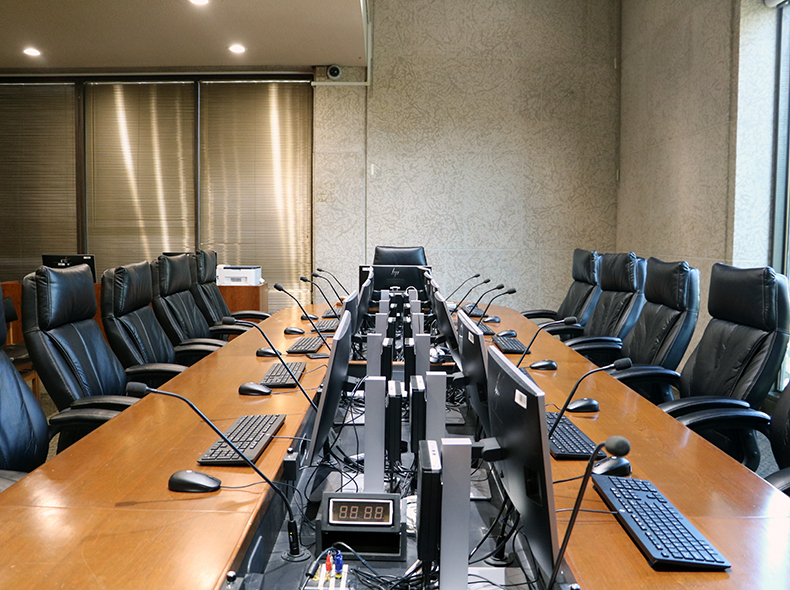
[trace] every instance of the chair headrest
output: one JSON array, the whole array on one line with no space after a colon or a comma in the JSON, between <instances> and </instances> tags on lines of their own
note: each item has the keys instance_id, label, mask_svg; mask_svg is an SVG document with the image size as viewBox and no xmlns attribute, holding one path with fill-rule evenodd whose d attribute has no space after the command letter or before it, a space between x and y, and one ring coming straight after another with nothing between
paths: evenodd
<instances>
[{"instance_id":1,"label":"chair headrest","mask_svg":"<svg viewBox=\"0 0 790 590\"><path fill-rule=\"evenodd\" d=\"M667 306L679 311L699 308L699 270L689 266L687 262L665 262L651 256L647 262L647 273L645 285L645 297L650 302Z\"/></svg>"},{"instance_id":2,"label":"chair headrest","mask_svg":"<svg viewBox=\"0 0 790 590\"><path fill-rule=\"evenodd\" d=\"M423 246L411 247L377 246L375 248L373 263L375 265L426 265L427 263Z\"/></svg>"},{"instance_id":3,"label":"chair headrest","mask_svg":"<svg viewBox=\"0 0 790 590\"><path fill-rule=\"evenodd\" d=\"M165 297L180 292L189 290L192 280L192 266L193 262L188 254L183 254L174 256L159 255L157 262L159 295Z\"/></svg>"},{"instance_id":4,"label":"chair headrest","mask_svg":"<svg viewBox=\"0 0 790 590\"><path fill-rule=\"evenodd\" d=\"M572 276L573 280L594 285L598 285L598 276L600 256L596 250L590 251L576 248L574 251L573 257Z\"/></svg>"},{"instance_id":5,"label":"chair headrest","mask_svg":"<svg viewBox=\"0 0 790 590\"><path fill-rule=\"evenodd\" d=\"M640 271L640 260L643 266L644 260L637 257L634 253L603 254L601 258L601 266L600 281L601 289L605 291L636 292L643 287L644 273Z\"/></svg>"},{"instance_id":6,"label":"chair headrest","mask_svg":"<svg viewBox=\"0 0 790 590\"><path fill-rule=\"evenodd\" d=\"M118 267L105 271L105 275L110 275L113 282L113 299L112 303L113 313L116 317L120 317L150 304L153 297L153 290L151 268L147 261Z\"/></svg>"},{"instance_id":7,"label":"chair headrest","mask_svg":"<svg viewBox=\"0 0 790 590\"><path fill-rule=\"evenodd\" d=\"M92 272L88 266L80 264L72 267L62 268L50 268L42 266L36 270L35 274L38 320L40 330L51 330L63 325L92 318L96 315L97 305Z\"/></svg>"},{"instance_id":8,"label":"chair headrest","mask_svg":"<svg viewBox=\"0 0 790 590\"><path fill-rule=\"evenodd\" d=\"M770 332L778 329L788 331L788 297L787 278L770 267L763 267L743 269L719 263L712 266L708 303L708 311L712 317Z\"/></svg>"},{"instance_id":9,"label":"chair headrest","mask_svg":"<svg viewBox=\"0 0 790 590\"><path fill-rule=\"evenodd\" d=\"M197 282L199 284L203 284L216 282L217 253L212 250L196 250L196 260Z\"/></svg>"}]
</instances>

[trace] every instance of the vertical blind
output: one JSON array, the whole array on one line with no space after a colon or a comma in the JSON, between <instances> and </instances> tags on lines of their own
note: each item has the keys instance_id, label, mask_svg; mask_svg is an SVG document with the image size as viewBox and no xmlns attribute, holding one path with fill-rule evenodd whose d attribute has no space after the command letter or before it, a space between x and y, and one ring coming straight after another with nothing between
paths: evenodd
<instances>
[{"instance_id":1,"label":"vertical blind","mask_svg":"<svg viewBox=\"0 0 790 590\"><path fill-rule=\"evenodd\" d=\"M19 280L40 266L42 253L62 254L75 253L77 248L75 161L75 93L73 84L16 84L12 85L0 85L0 201L4 220L0 240L0 280Z\"/></svg>"},{"instance_id":2,"label":"vertical blind","mask_svg":"<svg viewBox=\"0 0 790 590\"><path fill-rule=\"evenodd\" d=\"M195 249L195 216L193 178L194 83L143 83L139 84L90 84L86 86L87 231L89 252L96 256L97 275L103 269L155 258L165 251L186 251Z\"/></svg>"},{"instance_id":3,"label":"vertical blind","mask_svg":"<svg viewBox=\"0 0 790 590\"><path fill-rule=\"evenodd\" d=\"M218 251L218 261L230 264L261 265L263 277L272 285L278 282L305 303L310 301L309 285L300 281L299 277L310 272L312 247L311 206L312 91L310 84L290 83L247 83L209 82L201 84L200 95L201 178L200 183L200 232L202 246ZM294 304L287 296L272 289L268 297L271 312Z\"/></svg>"}]
</instances>

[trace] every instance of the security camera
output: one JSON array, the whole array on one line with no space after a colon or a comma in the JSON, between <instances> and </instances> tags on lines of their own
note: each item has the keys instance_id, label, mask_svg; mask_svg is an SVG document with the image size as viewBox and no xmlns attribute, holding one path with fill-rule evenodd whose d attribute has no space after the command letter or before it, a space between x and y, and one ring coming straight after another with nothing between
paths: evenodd
<instances>
[{"instance_id":1,"label":"security camera","mask_svg":"<svg viewBox=\"0 0 790 590\"><path fill-rule=\"evenodd\" d=\"M338 65L331 65L327 67L326 75L329 79L335 81L340 79L342 75L342 68Z\"/></svg>"}]
</instances>

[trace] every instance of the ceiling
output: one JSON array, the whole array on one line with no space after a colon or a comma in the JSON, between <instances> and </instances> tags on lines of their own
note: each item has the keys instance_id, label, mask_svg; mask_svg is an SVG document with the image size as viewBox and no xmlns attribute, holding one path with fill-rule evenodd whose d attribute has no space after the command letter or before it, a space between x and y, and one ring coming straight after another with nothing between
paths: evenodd
<instances>
[{"instance_id":1,"label":"ceiling","mask_svg":"<svg viewBox=\"0 0 790 590\"><path fill-rule=\"evenodd\" d=\"M307 69L311 66L334 64L349 66L365 66L364 0L211 0L205 5L196 5L187 0L0 0L0 75L27 74L153 71L228 70ZM237 55L227 49L234 44L246 46L246 52ZM42 53L37 57L28 57L22 50L32 46Z\"/></svg>"}]
</instances>

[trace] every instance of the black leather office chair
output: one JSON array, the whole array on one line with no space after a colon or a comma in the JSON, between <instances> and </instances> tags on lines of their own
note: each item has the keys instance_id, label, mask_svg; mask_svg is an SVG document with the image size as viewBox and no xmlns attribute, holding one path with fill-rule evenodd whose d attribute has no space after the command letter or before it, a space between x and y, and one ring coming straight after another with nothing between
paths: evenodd
<instances>
[{"instance_id":1,"label":"black leather office chair","mask_svg":"<svg viewBox=\"0 0 790 590\"><path fill-rule=\"evenodd\" d=\"M190 290L196 271L194 258L187 254L173 256L161 255L151 263L154 291L152 305L156 316L174 347L186 341L218 347L224 345L228 334L244 332L235 326L210 326L199 309Z\"/></svg>"},{"instance_id":2,"label":"black leather office chair","mask_svg":"<svg viewBox=\"0 0 790 590\"><path fill-rule=\"evenodd\" d=\"M774 384L786 350L790 329L790 302L787 279L770 267L743 269L717 263L712 268L708 302L708 310L712 318L680 374L660 367L636 367L618 373L615 377L631 387L646 383L666 383L676 388L680 398L660 404L660 408L683 421L691 420L683 417L696 412L732 407L759 409ZM696 426L696 429L711 442L753 470L759 462L759 452L754 433L736 432L726 428Z\"/></svg>"},{"instance_id":3,"label":"black leather office chair","mask_svg":"<svg viewBox=\"0 0 790 590\"><path fill-rule=\"evenodd\" d=\"M249 321L261 321L271 317L268 313L256 310L230 311L216 283L217 255L215 251L196 250L195 254L196 270L196 280L189 288L200 310L210 326L221 324L223 318L228 316Z\"/></svg>"},{"instance_id":4,"label":"black leather office chair","mask_svg":"<svg viewBox=\"0 0 790 590\"><path fill-rule=\"evenodd\" d=\"M630 358L635 367L643 365L654 365L672 370L676 369L687 349L696 326L699 313L699 271L684 262L665 262L651 257L647 262L647 275L645 285L645 304L633 327L624 340L613 338L577 343L573 349L592 359L601 366L610 363L619 358ZM671 399L668 384L651 384L633 388L645 397L657 403Z\"/></svg>"},{"instance_id":5,"label":"black leather office chair","mask_svg":"<svg viewBox=\"0 0 790 590\"><path fill-rule=\"evenodd\" d=\"M576 248L573 255L572 275L573 281L564 299L557 310L540 309L524 311L522 315L531 320L544 319L551 321L560 320L567 317L576 317L579 325L584 326L596 304L601 291L599 283L600 265L601 256L595 251L590 251Z\"/></svg>"},{"instance_id":6,"label":"black leather office chair","mask_svg":"<svg viewBox=\"0 0 790 590\"><path fill-rule=\"evenodd\" d=\"M572 348L578 345L615 339L624 339L633 327L645 303L644 288L646 273L646 261L632 253L623 254L604 254L601 258L600 286L601 290L597 303L585 325L560 326L547 329L548 333L573 336L565 342Z\"/></svg>"},{"instance_id":7,"label":"black leather office chair","mask_svg":"<svg viewBox=\"0 0 790 590\"><path fill-rule=\"evenodd\" d=\"M115 416L118 412L100 409L65 410L51 418L49 424L39 403L6 354L0 350L0 491L5 489L42 464L47 458L49 443L54 435L61 433L58 450L62 450L72 442ZM7 334L3 315L0 322L0 344L4 344Z\"/></svg>"},{"instance_id":8,"label":"black leather office chair","mask_svg":"<svg viewBox=\"0 0 790 590\"><path fill-rule=\"evenodd\" d=\"M120 363L107 344L95 319L96 303L92 271L86 264L60 269L41 267L24 278L22 285L22 322L24 338L34 366L48 393L59 410L70 408L91 408L121 410L134 403L136 399L125 396L127 377Z\"/></svg>"},{"instance_id":9,"label":"black leather office chair","mask_svg":"<svg viewBox=\"0 0 790 590\"><path fill-rule=\"evenodd\" d=\"M125 368L143 365L157 364L163 372L159 375L152 375L144 382L152 387L157 387L185 369L186 365L190 365L214 351L219 347L198 344L173 346L156 317L152 307L153 291L151 268L148 262L144 262L108 269L102 274L101 304L102 320L108 342Z\"/></svg>"},{"instance_id":10,"label":"black leather office chair","mask_svg":"<svg viewBox=\"0 0 790 590\"><path fill-rule=\"evenodd\" d=\"M377 246L375 248L373 263L375 265L427 265L425 252L423 246L413 247Z\"/></svg>"}]
</instances>

